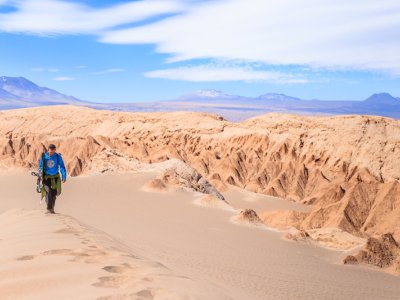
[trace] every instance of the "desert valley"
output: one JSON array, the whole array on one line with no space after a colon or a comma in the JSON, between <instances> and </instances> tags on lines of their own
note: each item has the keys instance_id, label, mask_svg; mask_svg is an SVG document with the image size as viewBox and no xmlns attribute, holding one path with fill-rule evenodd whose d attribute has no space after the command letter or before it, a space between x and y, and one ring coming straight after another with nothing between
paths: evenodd
<instances>
[{"instance_id":1,"label":"desert valley","mask_svg":"<svg viewBox=\"0 0 400 300\"><path fill-rule=\"evenodd\" d=\"M139 113L107 111L67 105L0 111L0 192L0 223L3 229L0 236L1 273L0 291L12 299L60 299L178 299L397 299L400 292L400 222L400 120L364 115L320 116L306 116L272 113L233 123L218 115L198 112ZM30 172L36 170L39 158L49 143L54 143L64 159L69 177L57 202L55 215L45 215Z\"/></svg>"}]
</instances>

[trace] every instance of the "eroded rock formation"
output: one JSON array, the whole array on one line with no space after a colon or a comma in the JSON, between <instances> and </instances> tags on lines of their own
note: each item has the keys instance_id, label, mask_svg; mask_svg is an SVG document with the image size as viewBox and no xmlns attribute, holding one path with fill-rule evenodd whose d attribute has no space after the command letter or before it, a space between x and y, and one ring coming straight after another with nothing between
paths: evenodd
<instances>
[{"instance_id":1,"label":"eroded rock formation","mask_svg":"<svg viewBox=\"0 0 400 300\"><path fill-rule=\"evenodd\" d=\"M94 169L126 169L135 168L137 162L153 163L173 159L178 159L189 165L210 183L222 191L231 184L251 191L285 198L313 205L312 212L295 218L300 228L309 229L325 227L337 227L355 234L379 235L389 231L393 232L396 239L400 239L400 182L400 121L381 117L362 116L308 117L279 114L270 114L254 118L241 123L231 123L218 116L202 113L179 112L169 113L123 113L64 106L13 110L0 112L0 167L15 166L35 169L40 154L48 143L55 143L65 159L70 175L76 176Z\"/></svg>"},{"instance_id":2,"label":"eroded rock formation","mask_svg":"<svg viewBox=\"0 0 400 300\"><path fill-rule=\"evenodd\" d=\"M400 273L400 249L399 245L391 233L387 233L378 238L370 237L367 242L364 248L354 256L348 256L343 260L344 264L360 264L358 263L373 265L382 268L387 269L395 273Z\"/></svg>"}]
</instances>

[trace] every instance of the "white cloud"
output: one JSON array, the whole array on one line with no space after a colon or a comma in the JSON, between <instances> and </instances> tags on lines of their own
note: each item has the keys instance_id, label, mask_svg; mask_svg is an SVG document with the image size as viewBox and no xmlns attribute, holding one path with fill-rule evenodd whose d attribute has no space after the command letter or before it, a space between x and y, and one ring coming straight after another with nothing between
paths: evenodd
<instances>
[{"instance_id":1,"label":"white cloud","mask_svg":"<svg viewBox=\"0 0 400 300\"><path fill-rule=\"evenodd\" d=\"M169 54L171 62L199 59L240 60L258 62L269 65L297 65L340 70L366 70L378 71L400 77L400 1L396 0L338 0L334 1L324 0L222 0L204 1L182 0L146 0L134 1L96 8L75 1L57 0L0 0L0 4L10 2L17 10L0 14L0 31L45 35L70 34L89 34L97 36L101 42L120 44L155 44L157 52ZM174 15L154 21L153 17L177 13ZM143 25L133 23L150 19L154 22ZM122 24L126 29L119 29Z\"/></svg>"},{"instance_id":2,"label":"white cloud","mask_svg":"<svg viewBox=\"0 0 400 300\"><path fill-rule=\"evenodd\" d=\"M184 4L178 0L165 1L159 0L133 1L104 8L96 9L83 4L59 0L21 0L19 1L13 1L15 7L18 11L0 14L0 30L8 32L18 32L45 35L70 34L98 34L107 29L117 26L142 20L159 15L184 11Z\"/></svg>"},{"instance_id":3,"label":"white cloud","mask_svg":"<svg viewBox=\"0 0 400 300\"><path fill-rule=\"evenodd\" d=\"M183 67L152 71L145 73L145 77L155 78L159 78L175 80L180 80L196 82L229 81L261 81L277 83L306 83L309 81L302 76L272 71L260 71L245 67L239 67L221 66L209 64L210 65L204 65L189 67Z\"/></svg>"},{"instance_id":4,"label":"white cloud","mask_svg":"<svg viewBox=\"0 0 400 300\"><path fill-rule=\"evenodd\" d=\"M116 73L120 72L124 72L125 70L126 69L118 68L113 68L109 69L103 70L95 73L93 73L98 75L105 74Z\"/></svg>"},{"instance_id":5,"label":"white cloud","mask_svg":"<svg viewBox=\"0 0 400 300\"><path fill-rule=\"evenodd\" d=\"M338 0L334 1L322 0L255 0L251 1L235 0L226 1L220 0L193 5L187 13L171 17L152 24L126 29L110 31L101 38L102 42L121 44L156 44L157 52L171 54L171 62L194 59L211 58L233 60L259 61L270 65L306 65L314 67L366 70L377 70L400 75L400 2L396 0L368 0L358 1Z\"/></svg>"},{"instance_id":6,"label":"white cloud","mask_svg":"<svg viewBox=\"0 0 400 300\"><path fill-rule=\"evenodd\" d=\"M73 77L62 76L58 77L52 79L54 80L59 81L68 81L75 80L75 78Z\"/></svg>"},{"instance_id":7,"label":"white cloud","mask_svg":"<svg viewBox=\"0 0 400 300\"><path fill-rule=\"evenodd\" d=\"M85 65L79 65L74 67L77 69L85 69L88 67Z\"/></svg>"}]
</instances>

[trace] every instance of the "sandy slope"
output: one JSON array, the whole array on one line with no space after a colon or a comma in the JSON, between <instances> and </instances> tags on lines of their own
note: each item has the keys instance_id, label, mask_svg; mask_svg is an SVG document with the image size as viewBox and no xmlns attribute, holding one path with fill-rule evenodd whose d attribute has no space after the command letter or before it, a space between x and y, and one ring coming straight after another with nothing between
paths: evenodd
<instances>
[{"instance_id":1,"label":"sandy slope","mask_svg":"<svg viewBox=\"0 0 400 300\"><path fill-rule=\"evenodd\" d=\"M0 266L0 291L2 299L209 299L220 299L224 296L205 292L204 288L197 286L190 279L174 274L161 264L148 261L134 255L131 250L111 237L102 232L83 226L73 218L62 214L52 215L44 215L42 210L31 210L13 209L0 215L1 238L0 243Z\"/></svg>"},{"instance_id":2,"label":"sandy slope","mask_svg":"<svg viewBox=\"0 0 400 300\"><path fill-rule=\"evenodd\" d=\"M278 232L233 224L229 219L238 212L197 206L192 203L200 194L189 191L147 192L141 188L156 174L150 172L134 174L106 174L71 178L64 187L63 195L58 199L56 210L61 214L54 216L40 215L37 195L34 191L34 180L28 173L0 173L0 210L1 236L0 254L7 262L0 264L1 277L15 279L0 282L0 288L25 296L38 290L33 286L28 290L16 290L16 281L29 281L29 277L12 277L17 272L29 274L37 266L45 267L43 281L51 273L55 282L54 290L71 292L70 285L77 282L77 289L91 295L88 300L101 295L135 294L145 289L156 291L167 284L175 298L178 294L200 295L200 299L397 299L400 292L400 278L371 270L338 264L344 255L340 252L325 250L314 246L283 241ZM256 210L261 211L275 209L304 209L286 201L270 199L265 202L254 194L248 194ZM91 284L102 282L99 277L126 276L124 285L119 287L98 287ZM242 200L232 191L224 194L227 201L236 209L245 207L250 203L249 199ZM108 266L121 267L127 262L135 270L138 262L141 267L139 271L116 274L109 271L119 268L103 268ZM84 256L95 249L88 246L95 246L107 254L101 258L96 255ZM49 297L54 291L37 278L42 283L40 292ZM142 279L152 273L154 280L145 286ZM64 252L47 252L55 249L71 249ZM68 233L60 233L59 229L74 229ZM23 208L27 211L8 211L13 208ZM142 258L139 262L130 256L122 255L127 254ZM94 263L83 263L84 259L94 259ZM52 272L59 265L62 272ZM191 289L185 282L189 278ZM79 277L75 277L79 267Z\"/></svg>"},{"instance_id":3,"label":"sandy slope","mask_svg":"<svg viewBox=\"0 0 400 300\"><path fill-rule=\"evenodd\" d=\"M397 218L400 212L400 121L388 118L367 116L306 117L284 114L270 114L254 118L241 123L230 123L217 116L204 113L178 112L166 113L125 113L95 110L69 106L0 111L0 167L15 166L29 167L35 165L45 143L55 142L65 158L70 175L76 175L96 171L135 170L141 162L158 162L173 158L180 159L189 165L222 192L229 184L252 191L314 205L312 211L293 221L301 229L328 228L334 227L365 237L393 232L396 239L400 240L400 225ZM286 216L276 213L274 222Z\"/></svg>"}]
</instances>

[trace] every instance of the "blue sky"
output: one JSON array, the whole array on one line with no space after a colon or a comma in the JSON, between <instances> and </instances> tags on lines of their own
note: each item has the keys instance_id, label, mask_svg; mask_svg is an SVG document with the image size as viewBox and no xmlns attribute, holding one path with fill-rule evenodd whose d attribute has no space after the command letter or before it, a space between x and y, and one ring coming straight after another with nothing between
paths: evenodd
<instances>
[{"instance_id":1,"label":"blue sky","mask_svg":"<svg viewBox=\"0 0 400 300\"><path fill-rule=\"evenodd\" d=\"M93 1L29 0L0 0L0 75L26 77L36 83L85 100L108 102L148 101L172 99L198 89L218 89L230 94L254 96L269 92L282 93L307 99L346 100L361 100L376 92L387 92L400 97L400 2L391 0L337 1L306 0L290 1L254 0L250 1L230 0L197 1L193 0Z\"/></svg>"}]
</instances>

